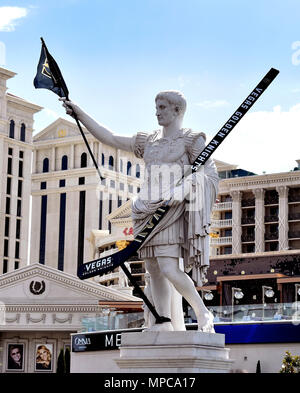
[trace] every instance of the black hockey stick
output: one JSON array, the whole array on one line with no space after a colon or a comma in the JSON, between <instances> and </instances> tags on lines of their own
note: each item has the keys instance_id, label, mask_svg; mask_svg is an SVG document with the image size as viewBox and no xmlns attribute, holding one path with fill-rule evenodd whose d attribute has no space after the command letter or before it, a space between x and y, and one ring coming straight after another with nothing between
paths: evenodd
<instances>
[{"instance_id":1,"label":"black hockey stick","mask_svg":"<svg viewBox=\"0 0 300 393\"><path fill-rule=\"evenodd\" d=\"M81 279L86 279L97 275L101 275L113 270L117 267L121 265L122 269L125 261L129 258L139 249L155 227L163 218L169 209L168 202L166 204L156 210L143 229L130 244L124 249L108 257L97 259L83 264L78 267L77 275ZM196 171L205 163L216 149L223 141L236 125L248 111L262 94L268 87L279 73L280 72L272 67L270 70L252 91L238 108L218 132L215 136L206 146L188 170L184 175L179 184L182 182L183 178ZM127 275L126 271L123 272Z\"/></svg>"}]
</instances>

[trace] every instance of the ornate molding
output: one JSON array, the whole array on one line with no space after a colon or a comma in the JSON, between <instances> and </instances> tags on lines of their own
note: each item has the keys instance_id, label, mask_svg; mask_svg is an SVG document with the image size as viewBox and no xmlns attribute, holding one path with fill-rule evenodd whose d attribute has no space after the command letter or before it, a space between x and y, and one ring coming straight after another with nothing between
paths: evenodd
<instances>
[{"instance_id":1,"label":"ornate molding","mask_svg":"<svg viewBox=\"0 0 300 393\"><path fill-rule=\"evenodd\" d=\"M45 312L40 318L31 318L30 314L28 312L26 315L26 322L27 324L31 322L32 323L38 323L43 322L44 324L46 320L46 316Z\"/></svg>"},{"instance_id":2,"label":"ornate molding","mask_svg":"<svg viewBox=\"0 0 300 393\"><path fill-rule=\"evenodd\" d=\"M67 315L69 316L65 318L58 318L56 314L53 314L52 317L53 324L55 324L57 322L62 324L63 323L69 322L70 325L72 323L72 319L73 315L71 314Z\"/></svg>"},{"instance_id":3,"label":"ornate molding","mask_svg":"<svg viewBox=\"0 0 300 393\"><path fill-rule=\"evenodd\" d=\"M14 318L10 318L6 317L5 320L6 323L15 323L19 324L20 320L20 313L17 313L15 317Z\"/></svg>"}]
</instances>

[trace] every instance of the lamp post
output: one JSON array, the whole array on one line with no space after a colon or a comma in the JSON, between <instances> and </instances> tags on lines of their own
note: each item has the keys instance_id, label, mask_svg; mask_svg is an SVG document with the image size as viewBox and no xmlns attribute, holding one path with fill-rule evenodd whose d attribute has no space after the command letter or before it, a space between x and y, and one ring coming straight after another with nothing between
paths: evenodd
<instances>
[{"instance_id":1,"label":"lamp post","mask_svg":"<svg viewBox=\"0 0 300 393\"><path fill-rule=\"evenodd\" d=\"M241 289L239 288L232 287L232 322L234 318L234 298L238 299L242 299L244 295Z\"/></svg>"},{"instance_id":2,"label":"lamp post","mask_svg":"<svg viewBox=\"0 0 300 393\"><path fill-rule=\"evenodd\" d=\"M205 289L201 289L201 294L202 300L204 297L204 299L209 301L213 299L214 297L214 296L211 290Z\"/></svg>"},{"instance_id":3,"label":"lamp post","mask_svg":"<svg viewBox=\"0 0 300 393\"><path fill-rule=\"evenodd\" d=\"M262 318L264 321L264 317L265 311L264 313L266 303L265 302L265 296L269 298L273 297L275 293L274 292L272 287L266 286L262 286L262 305L263 307Z\"/></svg>"}]
</instances>

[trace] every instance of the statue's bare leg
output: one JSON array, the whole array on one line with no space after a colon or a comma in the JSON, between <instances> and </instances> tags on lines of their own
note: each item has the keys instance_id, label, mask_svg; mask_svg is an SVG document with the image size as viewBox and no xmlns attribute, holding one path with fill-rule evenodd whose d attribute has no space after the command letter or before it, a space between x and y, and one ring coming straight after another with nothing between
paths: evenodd
<instances>
[{"instance_id":1,"label":"statue's bare leg","mask_svg":"<svg viewBox=\"0 0 300 393\"><path fill-rule=\"evenodd\" d=\"M154 303L154 306L158 314L171 319L171 301L172 289L169 281L166 277L161 271L156 258L145 259L145 265L146 269L150 274L150 282L152 298ZM173 325L169 322L158 325L154 325L151 330L163 330L170 331L174 330Z\"/></svg>"},{"instance_id":2,"label":"statue's bare leg","mask_svg":"<svg viewBox=\"0 0 300 393\"><path fill-rule=\"evenodd\" d=\"M198 325L198 330L209 332L214 332L213 323L213 315L209 311L204 304L195 287L193 282L189 276L185 273L179 269L179 262L177 258L171 257L159 257L157 258L160 271L174 286L178 292L182 295L191 306L196 314Z\"/></svg>"}]
</instances>

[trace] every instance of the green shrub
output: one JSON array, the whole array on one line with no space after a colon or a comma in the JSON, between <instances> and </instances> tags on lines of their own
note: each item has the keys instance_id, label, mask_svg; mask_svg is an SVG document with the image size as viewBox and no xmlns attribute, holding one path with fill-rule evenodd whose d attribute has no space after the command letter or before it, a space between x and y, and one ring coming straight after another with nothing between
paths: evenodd
<instances>
[{"instance_id":1,"label":"green shrub","mask_svg":"<svg viewBox=\"0 0 300 393\"><path fill-rule=\"evenodd\" d=\"M283 360L282 366L280 371L278 372L283 373L300 373L300 356L292 356L290 352L286 350L286 354Z\"/></svg>"}]
</instances>

